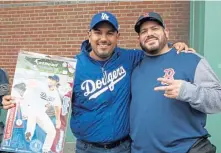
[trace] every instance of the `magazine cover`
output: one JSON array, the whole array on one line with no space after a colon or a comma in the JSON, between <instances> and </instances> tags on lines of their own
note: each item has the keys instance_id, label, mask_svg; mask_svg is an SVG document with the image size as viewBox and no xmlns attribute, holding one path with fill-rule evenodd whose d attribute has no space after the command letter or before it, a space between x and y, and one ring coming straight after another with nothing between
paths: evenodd
<instances>
[{"instance_id":1,"label":"magazine cover","mask_svg":"<svg viewBox=\"0 0 221 153\"><path fill-rule=\"evenodd\" d=\"M11 94L14 98L15 105L17 106L9 110L7 115L3 140L0 149L8 152L35 153L62 153L64 145L66 129L67 129L67 118L70 110L73 82L76 64L76 59L65 58L56 56L50 56L36 53L26 52L20 52L18 56Z\"/></svg>"}]
</instances>

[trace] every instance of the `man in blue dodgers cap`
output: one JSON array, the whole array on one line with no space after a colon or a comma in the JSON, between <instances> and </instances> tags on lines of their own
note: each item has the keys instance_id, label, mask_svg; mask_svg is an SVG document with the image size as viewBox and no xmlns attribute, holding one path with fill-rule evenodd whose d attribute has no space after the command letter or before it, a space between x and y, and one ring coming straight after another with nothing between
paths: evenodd
<instances>
[{"instance_id":1,"label":"man in blue dodgers cap","mask_svg":"<svg viewBox=\"0 0 221 153\"><path fill-rule=\"evenodd\" d=\"M130 81L132 70L143 57L143 51L132 49L125 49L117 47L117 42L119 38L119 29L118 22L115 16L108 12L101 12L94 15L91 21L88 33L88 40L83 41L81 48L81 53L75 57L78 59L76 69L73 89L72 108L72 112L70 124L72 131L77 138L76 153L103 153L107 152L120 153L130 153L129 122L130 83ZM7 97L5 97L5 104L7 103ZM181 43L181 47L183 50L183 46ZM8 105L4 105L6 109Z\"/></svg>"},{"instance_id":2,"label":"man in blue dodgers cap","mask_svg":"<svg viewBox=\"0 0 221 153\"><path fill-rule=\"evenodd\" d=\"M216 148L210 142L208 139L209 134L205 128L206 122L206 114L221 112L221 84L217 77L205 59L198 54L190 53L182 53L177 56L176 49L168 47L168 43L169 33L160 15L154 12L146 13L139 18L135 26L135 30L138 34L141 47L145 52L144 58L134 70L131 79L131 92L132 98L130 108L130 134L132 141L131 153L216 153Z\"/></svg>"}]
</instances>

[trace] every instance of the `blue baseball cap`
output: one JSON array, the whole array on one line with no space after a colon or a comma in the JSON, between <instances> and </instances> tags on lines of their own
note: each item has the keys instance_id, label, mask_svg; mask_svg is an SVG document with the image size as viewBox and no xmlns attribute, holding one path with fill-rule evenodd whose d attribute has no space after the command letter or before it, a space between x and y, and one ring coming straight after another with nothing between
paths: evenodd
<instances>
[{"instance_id":1,"label":"blue baseball cap","mask_svg":"<svg viewBox=\"0 0 221 153\"><path fill-rule=\"evenodd\" d=\"M103 22L105 21L110 23L115 29L116 30L118 31L118 22L115 16L109 12L102 12L95 14L92 19L90 25L90 30L94 28L98 23Z\"/></svg>"},{"instance_id":2,"label":"blue baseball cap","mask_svg":"<svg viewBox=\"0 0 221 153\"><path fill-rule=\"evenodd\" d=\"M57 75L52 75L54 76L48 76L48 78L56 81L57 82L59 82L60 79L59 78Z\"/></svg>"},{"instance_id":3,"label":"blue baseball cap","mask_svg":"<svg viewBox=\"0 0 221 153\"><path fill-rule=\"evenodd\" d=\"M140 28L143 23L147 21L155 21L159 23L164 29L165 27L165 25L161 16L159 16L161 15L155 12L148 12L150 13L146 13L140 16L137 21L134 28L136 29L134 30L138 33L140 32Z\"/></svg>"}]
</instances>

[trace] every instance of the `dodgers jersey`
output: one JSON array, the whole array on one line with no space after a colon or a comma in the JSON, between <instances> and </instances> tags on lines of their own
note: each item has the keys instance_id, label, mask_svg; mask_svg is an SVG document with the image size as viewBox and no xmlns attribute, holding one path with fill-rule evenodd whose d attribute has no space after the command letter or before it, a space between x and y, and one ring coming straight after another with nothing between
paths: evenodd
<instances>
[{"instance_id":1,"label":"dodgers jersey","mask_svg":"<svg viewBox=\"0 0 221 153\"><path fill-rule=\"evenodd\" d=\"M132 70L143 57L143 52L136 50L128 50L117 47L114 50L112 57L103 65L99 62L93 59L89 55L90 50L91 52L90 46L88 41L83 41L81 49L81 53L77 57L76 74L74 82L72 108L72 112L70 124L72 131L77 138L77 139L86 141L91 142L110 142L115 141L124 137L129 134L129 115L130 93L130 82Z\"/></svg>"}]
</instances>

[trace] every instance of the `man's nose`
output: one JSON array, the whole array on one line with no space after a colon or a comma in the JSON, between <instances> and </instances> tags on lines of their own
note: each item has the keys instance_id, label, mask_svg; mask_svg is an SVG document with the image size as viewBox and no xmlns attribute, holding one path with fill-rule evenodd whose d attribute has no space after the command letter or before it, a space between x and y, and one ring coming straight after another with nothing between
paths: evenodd
<instances>
[{"instance_id":1,"label":"man's nose","mask_svg":"<svg viewBox=\"0 0 221 153\"><path fill-rule=\"evenodd\" d=\"M107 39L107 35L106 34L102 34L101 36L101 40L104 41L108 40Z\"/></svg>"},{"instance_id":2,"label":"man's nose","mask_svg":"<svg viewBox=\"0 0 221 153\"><path fill-rule=\"evenodd\" d=\"M146 36L148 37L153 35L155 33L151 30L148 30Z\"/></svg>"}]
</instances>

